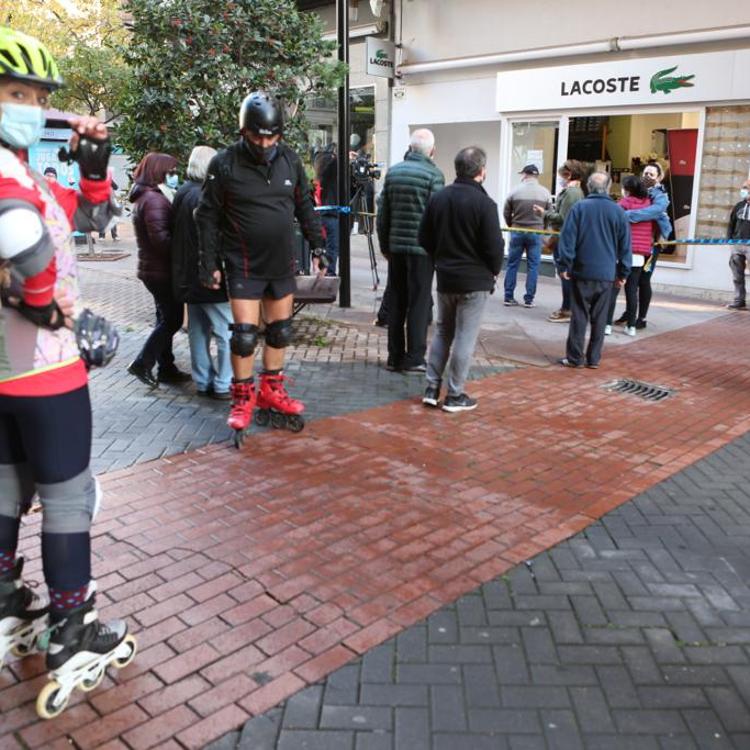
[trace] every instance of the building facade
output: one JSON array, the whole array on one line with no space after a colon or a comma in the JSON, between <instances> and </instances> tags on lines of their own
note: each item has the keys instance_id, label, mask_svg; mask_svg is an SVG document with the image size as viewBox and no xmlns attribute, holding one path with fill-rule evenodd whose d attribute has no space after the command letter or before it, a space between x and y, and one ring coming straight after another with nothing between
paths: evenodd
<instances>
[{"instance_id":1,"label":"building facade","mask_svg":"<svg viewBox=\"0 0 750 750\"><path fill-rule=\"evenodd\" d=\"M477 144L489 152L487 191L501 203L526 163L537 163L543 184L557 192L556 167L568 158L579 158L611 173L616 196L622 176L639 172L645 162L657 160L665 171L676 237L723 237L730 209L739 199L739 187L750 173L750 56L750 7L723 0L709 4L635 1L626 4L589 0L561 5L542 0L512 3L493 0L395 0L392 12L399 75L391 92L390 162L398 162L407 146L410 129L429 126L437 136L437 163L448 176L453 173L452 157L463 146ZM717 296L731 287L728 265L729 247L677 245L672 254L663 256L655 284L696 295Z\"/></svg>"}]
</instances>

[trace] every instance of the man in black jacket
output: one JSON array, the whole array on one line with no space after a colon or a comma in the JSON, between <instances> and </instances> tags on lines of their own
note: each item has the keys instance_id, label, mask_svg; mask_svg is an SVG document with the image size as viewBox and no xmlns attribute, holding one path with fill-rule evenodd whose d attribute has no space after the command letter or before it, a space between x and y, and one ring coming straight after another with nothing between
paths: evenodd
<instances>
[{"instance_id":1,"label":"man in black jacket","mask_svg":"<svg viewBox=\"0 0 750 750\"><path fill-rule=\"evenodd\" d=\"M732 271L735 293L735 300L726 307L733 310L747 310L746 299L745 270L747 263L747 255L750 250L750 180L746 180L739 191L741 199L732 209L727 230L727 239L748 240L748 245L731 245L731 254L729 264Z\"/></svg>"},{"instance_id":2,"label":"man in black jacket","mask_svg":"<svg viewBox=\"0 0 750 750\"><path fill-rule=\"evenodd\" d=\"M273 425L301 429L303 404L286 394L283 371L285 348L292 342L292 313L295 288L294 221L295 216L312 248L314 269L319 270L324 244L320 222L315 212L310 187L301 161L295 152L282 142L283 119L280 101L264 92L258 91L246 96L240 108L240 141L218 153L210 163L202 197L196 213L199 238L202 282L211 288L219 288L221 282L220 257L223 262L234 321L230 343L234 376L231 388L232 404L228 425L234 431L238 446L250 422L256 399L253 377L254 354L258 339L262 303L264 319L266 323L262 373L257 400L264 416L271 416Z\"/></svg>"},{"instance_id":3,"label":"man in black jacket","mask_svg":"<svg viewBox=\"0 0 750 750\"><path fill-rule=\"evenodd\" d=\"M337 189L338 181L337 176L338 164L336 144L332 143L321 149L315 157L314 162L315 173L321 189L320 201L323 206L337 205L338 201ZM339 214L335 211L320 211L322 224L325 230L326 255L328 260L327 275L335 276L337 267L339 243Z\"/></svg>"},{"instance_id":4,"label":"man in black jacket","mask_svg":"<svg viewBox=\"0 0 750 750\"><path fill-rule=\"evenodd\" d=\"M449 413L475 409L478 402L463 391L471 362L485 306L502 266L504 243L500 229L497 204L487 195L482 185L486 177L486 153L478 146L462 149L455 158L456 178L453 184L432 196L419 227L419 243L433 259L437 275L438 302L437 323L427 362L427 382L423 404L438 407L444 369L448 366L447 394L442 408Z\"/></svg>"},{"instance_id":5,"label":"man in black jacket","mask_svg":"<svg viewBox=\"0 0 750 750\"><path fill-rule=\"evenodd\" d=\"M210 161L216 154L216 150L207 146L196 146L191 152L186 172L187 179L179 188L172 203L171 224L171 251L173 292L177 302L188 304L188 334L190 346L192 376L198 395L221 400L229 400L232 373L230 354L230 326L232 322L231 311L225 288L213 290L200 283L199 270L198 236L194 218L194 212L200 200L202 188ZM210 352L212 338L216 339L217 353L215 361Z\"/></svg>"}]
</instances>

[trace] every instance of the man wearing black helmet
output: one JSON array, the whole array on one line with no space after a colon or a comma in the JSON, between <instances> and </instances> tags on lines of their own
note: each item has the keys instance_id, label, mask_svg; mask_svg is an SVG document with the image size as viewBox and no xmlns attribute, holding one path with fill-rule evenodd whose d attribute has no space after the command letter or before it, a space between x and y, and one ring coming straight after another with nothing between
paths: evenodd
<instances>
[{"instance_id":1,"label":"man wearing black helmet","mask_svg":"<svg viewBox=\"0 0 750 750\"><path fill-rule=\"evenodd\" d=\"M286 426L295 431L302 428L303 403L289 397L284 385L283 367L286 347L291 343L293 296L295 290L294 223L295 216L312 248L314 269L319 272L324 261L324 241L319 220L315 212L310 188L301 160L294 151L282 142L283 118L280 101L261 90L247 96L240 107L239 120L241 138L233 145L219 152L210 163L202 197L195 214L199 235L202 283L212 288L219 288L223 264L234 321L230 343L234 376L231 388L232 404L228 421L239 447L251 419L256 400L260 411L256 419L262 422L271 419L274 426ZM261 318L261 306L266 327L262 374L257 395L253 379L254 356Z\"/></svg>"}]
</instances>

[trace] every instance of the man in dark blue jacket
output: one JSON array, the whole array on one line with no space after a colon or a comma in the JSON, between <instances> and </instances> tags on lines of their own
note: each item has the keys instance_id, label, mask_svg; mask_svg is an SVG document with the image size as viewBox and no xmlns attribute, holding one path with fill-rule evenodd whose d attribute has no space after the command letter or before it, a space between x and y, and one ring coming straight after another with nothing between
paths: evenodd
<instances>
[{"instance_id":1,"label":"man in dark blue jacket","mask_svg":"<svg viewBox=\"0 0 750 750\"><path fill-rule=\"evenodd\" d=\"M588 180L589 195L574 206L566 218L558 245L559 260L558 267L561 278L573 280L571 318L566 348L566 357L559 361L563 366L578 367L584 365L584 347L587 325L591 322L591 334L585 357L586 367L597 368L600 361L609 300L614 286L621 287L630 273L632 260L629 223L623 210L608 197L611 179L607 173L594 172Z\"/></svg>"},{"instance_id":2,"label":"man in dark blue jacket","mask_svg":"<svg viewBox=\"0 0 750 750\"><path fill-rule=\"evenodd\" d=\"M438 406L442 377L447 365L447 394L442 409L450 413L475 409L478 402L463 391L471 362L485 306L501 268L504 245L500 229L497 205L486 193L481 184L486 176L486 153L478 147L468 147L459 152L455 159L456 179L454 183L431 198L419 227L418 241L432 259L437 273L438 307L436 330L430 349L427 365L427 385L423 401L427 406Z\"/></svg>"}]
</instances>

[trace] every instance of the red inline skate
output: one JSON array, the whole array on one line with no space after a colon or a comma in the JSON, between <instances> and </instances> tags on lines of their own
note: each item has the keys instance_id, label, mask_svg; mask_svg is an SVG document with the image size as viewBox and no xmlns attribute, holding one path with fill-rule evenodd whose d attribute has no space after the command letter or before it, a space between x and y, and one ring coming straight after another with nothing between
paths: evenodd
<instances>
[{"instance_id":1,"label":"red inline skate","mask_svg":"<svg viewBox=\"0 0 750 750\"><path fill-rule=\"evenodd\" d=\"M233 381L230 387L232 399L229 416L227 420L228 427L234 431L234 444L238 449L242 446L252 419L253 411L256 401L256 392L252 378L240 381Z\"/></svg>"},{"instance_id":2,"label":"red inline skate","mask_svg":"<svg viewBox=\"0 0 750 750\"><path fill-rule=\"evenodd\" d=\"M274 428L284 428L297 433L304 428L304 419L302 415L305 407L303 403L290 397L286 390L284 382L287 378L280 372L264 373L261 376L257 404L258 408L255 415L255 422L260 426L266 426L270 423Z\"/></svg>"}]
</instances>

